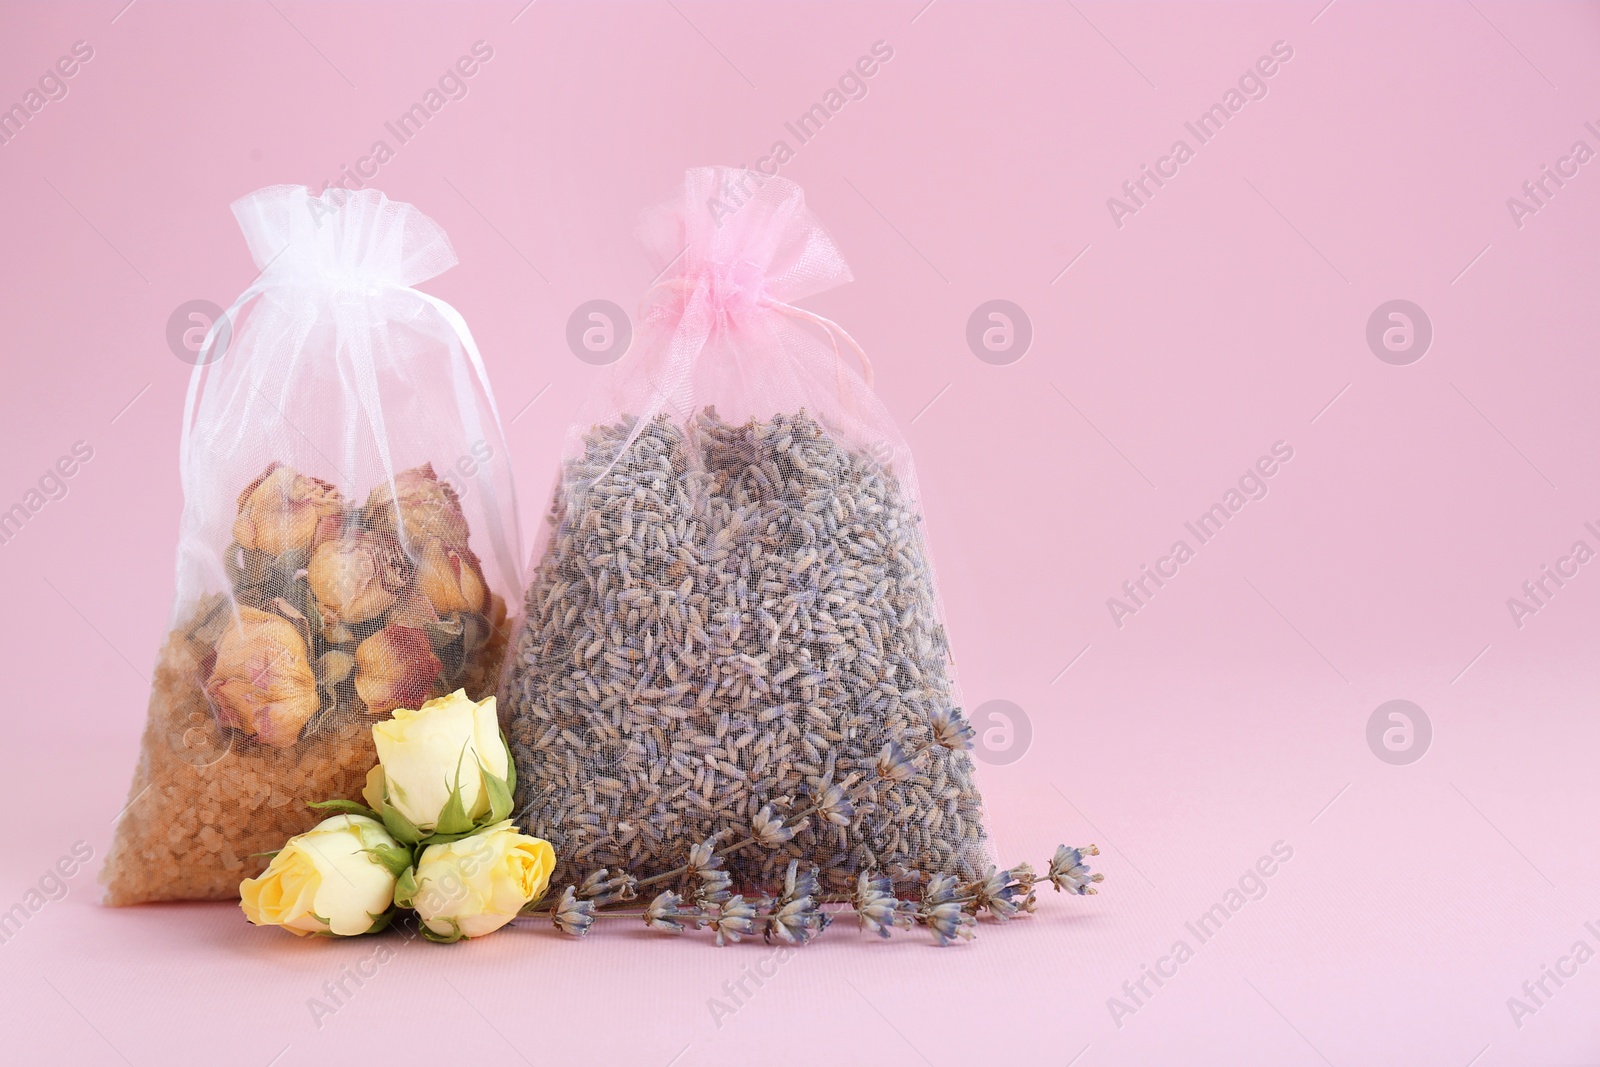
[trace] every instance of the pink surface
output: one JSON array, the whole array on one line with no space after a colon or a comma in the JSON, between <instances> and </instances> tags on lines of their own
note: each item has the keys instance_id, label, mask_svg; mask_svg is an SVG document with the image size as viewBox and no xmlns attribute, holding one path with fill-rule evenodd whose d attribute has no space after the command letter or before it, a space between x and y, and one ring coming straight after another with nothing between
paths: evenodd
<instances>
[{"instance_id":1,"label":"pink surface","mask_svg":"<svg viewBox=\"0 0 1600 1067\"><path fill-rule=\"evenodd\" d=\"M1600 12L1593 5L1296 3L1292 5L708 4L207 4L0 6L0 104L17 100L81 40L94 52L0 152L5 326L0 507L17 502L80 440L94 453L0 550L8 676L0 910L20 901L78 841L95 859L0 947L7 1063L370 1063L386 1049L449 1062L611 1063L1578 1064L1600 1058L1600 861L1595 844L1600 563L1561 563L1578 540L1600 550L1596 420L1600 164L1571 152L1600 150ZM526 536L541 513L565 423L598 374L565 346L567 316L595 298L632 308L652 276L632 231L638 210L674 189L687 165L758 162L776 139L858 278L807 303L847 327L874 357L882 396L913 446L968 701L1013 700L1032 720L1031 750L981 774L1001 858L1042 860L1057 841L1101 843L1102 894L1044 900L1040 915L944 952L913 936L882 945L841 928L780 966L761 945L668 944L629 923L573 944L538 925L451 949L408 943L320 1027L308 1003L381 942L306 943L248 926L229 905L100 909L93 879L125 795L172 588L179 414L188 369L164 339L169 315L190 299L227 304L254 273L226 204L261 185L335 179L480 39L494 54L374 180L443 224L462 263L426 287L462 310L483 348L507 420ZM981 362L965 341L969 315L991 298L1016 302L1032 320L1032 348L1010 366ZM1367 747L1368 718L1389 699L1415 701L1433 726L1424 758L1392 766ZM1396 298L1424 308L1434 337L1419 362L1382 362L1367 345L1368 317ZM880 40L894 54L807 144L785 129ZM1294 454L1206 545L1185 530L1281 440ZM1292 50L1225 125L1203 144L1187 129L1281 41ZM1106 603L1182 538L1194 555L1119 627ZM1254 892L1204 945L1186 928L1242 880ZM1578 571L1519 620L1507 605L1546 565ZM1182 940L1195 953L1137 1003L1122 990ZM728 1018L707 1005L748 967L777 972ZM1106 206L1147 164L1171 175L1130 213ZM1548 165L1569 175L1519 212L1507 204ZM1293 855L1259 883L1244 876L1280 841ZM1163 162L1181 137L1193 158Z\"/></svg>"}]
</instances>

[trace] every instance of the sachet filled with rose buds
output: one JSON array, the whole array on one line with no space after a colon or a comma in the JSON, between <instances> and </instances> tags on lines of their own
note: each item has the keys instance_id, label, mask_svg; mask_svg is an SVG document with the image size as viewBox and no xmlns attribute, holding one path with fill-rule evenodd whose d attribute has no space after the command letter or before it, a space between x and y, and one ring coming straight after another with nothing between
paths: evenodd
<instances>
[{"instance_id":1,"label":"sachet filled with rose buds","mask_svg":"<svg viewBox=\"0 0 1600 1067\"><path fill-rule=\"evenodd\" d=\"M179 530L176 594L168 633L155 665L141 754L103 876L107 903L237 898L241 879L260 874L273 850L323 819L305 800L359 797L375 758L372 723L462 688L474 700L493 694L508 637L507 598L518 597L520 546L513 485L500 422L478 350L461 315L447 303L412 287L456 264L443 229L416 209L375 192L277 186L246 196L232 205L260 274L206 336L190 383L179 456L185 503Z\"/></svg>"}]
</instances>

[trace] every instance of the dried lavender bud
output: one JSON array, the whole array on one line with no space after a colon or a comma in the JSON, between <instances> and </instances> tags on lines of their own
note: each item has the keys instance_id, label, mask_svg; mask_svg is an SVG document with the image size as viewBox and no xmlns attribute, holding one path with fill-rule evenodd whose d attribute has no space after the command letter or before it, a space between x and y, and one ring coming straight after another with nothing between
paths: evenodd
<instances>
[{"instance_id":1,"label":"dried lavender bud","mask_svg":"<svg viewBox=\"0 0 1600 1067\"><path fill-rule=\"evenodd\" d=\"M976 732L959 708L945 707L934 710L930 723L935 743L949 750L969 750L972 746Z\"/></svg>"},{"instance_id":2,"label":"dried lavender bud","mask_svg":"<svg viewBox=\"0 0 1600 1067\"><path fill-rule=\"evenodd\" d=\"M719 841L725 834L724 830L702 841L691 846L686 871L690 876L723 867L723 858L716 854L716 848Z\"/></svg>"},{"instance_id":3,"label":"dried lavender bud","mask_svg":"<svg viewBox=\"0 0 1600 1067\"><path fill-rule=\"evenodd\" d=\"M946 947L958 939L969 940L975 935L976 919L966 911L960 902L951 900L935 904L924 903L917 913L917 920L930 928L940 947Z\"/></svg>"},{"instance_id":4,"label":"dried lavender bud","mask_svg":"<svg viewBox=\"0 0 1600 1067\"><path fill-rule=\"evenodd\" d=\"M552 923L565 934L578 937L586 935L595 920L595 905L592 901L578 899L574 886L567 886L562 892L556 903L551 910Z\"/></svg>"},{"instance_id":5,"label":"dried lavender bud","mask_svg":"<svg viewBox=\"0 0 1600 1067\"><path fill-rule=\"evenodd\" d=\"M915 767L897 742L889 741L880 752L875 768L879 777L888 782L904 782L915 774Z\"/></svg>"},{"instance_id":6,"label":"dried lavender bud","mask_svg":"<svg viewBox=\"0 0 1600 1067\"><path fill-rule=\"evenodd\" d=\"M930 876L922 897L923 904L940 904L948 902L964 902L965 898L958 895L960 886L955 875L941 873Z\"/></svg>"},{"instance_id":7,"label":"dried lavender bud","mask_svg":"<svg viewBox=\"0 0 1600 1067\"><path fill-rule=\"evenodd\" d=\"M700 884L696 887L694 898L697 906L704 908L714 905L718 905L728 900L731 894L732 878L726 870L702 870L700 874Z\"/></svg>"},{"instance_id":8,"label":"dried lavender bud","mask_svg":"<svg viewBox=\"0 0 1600 1067\"><path fill-rule=\"evenodd\" d=\"M642 918L649 928L671 933L680 933L686 923L698 929L705 924L705 916L699 909L682 907L684 901L676 892L668 891L660 894L649 904Z\"/></svg>"},{"instance_id":9,"label":"dried lavender bud","mask_svg":"<svg viewBox=\"0 0 1600 1067\"><path fill-rule=\"evenodd\" d=\"M591 898L600 893L606 891L609 886L607 879L610 871L606 868L600 868L584 878L576 892L587 898Z\"/></svg>"},{"instance_id":10,"label":"dried lavender bud","mask_svg":"<svg viewBox=\"0 0 1600 1067\"><path fill-rule=\"evenodd\" d=\"M820 885L815 868L802 868L798 861L791 860L786 870L783 890L780 898L780 904L804 897L813 897L820 896Z\"/></svg>"},{"instance_id":11,"label":"dried lavender bud","mask_svg":"<svg viewBox=\"0 0 1600 1067\"><path fill-rule=\"evenodd\" d=\"M846 795L844 787L838 784L829 784L820 790L815 806L820 817L828 823L838 826L848 826L855 815L855 808Z\"/></svg>"},{"instance_id":12,"label":"dried lavender bud","mask_svg":"<svg viewBox=\"0 0 1600 1067\"><path fill-rule=\"evenodd\" d=\"M981 879L968 883L963 889L963 894L970 897L970 910L974 913L985 908L1002 921L1009 919L1016 914L1019 906L1016 900L1017 887L1012 884L1013 876L1011 870L999 871L991 865Z\"/></svg>"},{"instance_id":13,"label":"dried lavender bud","mask_svg":"<svg viewBox=\"0 0 1600 1067\"><path fill-rule=\"evenodd\" d=\"M832 917L822 910L815 898L820 895L820 887L815 870L810 868L801 869L798 861L790 860L786 871L783 893L768 920L764 936L769 943L774 935L792 944L804 945L829 925Z\"/></svg>"},{"instance_id":14,"label":"dried lavender bud","mask_svg":"<svg viewBox=\"0 0 1600 1067\"><path fill-rule=\"evenodd\" d=\"M637 880L625 872L619 872L613 875L605 868L601 868L586 877L577 888L577 895L591 901L597 906L603 906L610 903L631 901L637 897Z\"/></svg>"},{"instance_id":15,"label":"dried lavender bud","mask_svg":"<svg viewBox=\"0 0 1600 1067\"><path fill-rule=\"evenodd\" d=\"M1083 863L1083 856L1099 855L1099 851L1096 845L1091 844L1081 849L1060 845L1051 860L1047 877L1057 890L1080 895L1097 893L1091 884L1105 880L1101 873L1091 874L1087 865Z\"/></svg>"},{"instance_id":16,"label":"dried lavender bud","mask_svg":"<svg viewBox=\"0 0 1600 1067\"><path fill-rule=\"evenodd\" d=\"M909 867L902 863L897 862L890 865L888 869L888 876L894 884L910 883L920 887L927 881L926 876L923 871Z\"/></svg>"},{"instance_id":17,"label":"dried lavender bud","mask_svg":"<svg viewBox=\"0 0 1600 1067\"><path fill-rule=\"evenodd\" d=\"M804 896L777 906L768 919L765 935L766 942L770 943L774 935L791 944L802 945L806 944L830 924L831 918L810 896Z\"/></svg>"},{"instance_id":18,"label":"dried lavender bud","mask_svg":"<svg viewBox=\"0 0 1600 1067\"><path fill-rule=\"evenodd\" d=\"M906 903L899 900L894 894L891 880L885 876L875 876L863 870L858 877L857 886L852 902L860 927L885 939L889 938L892 927L908 927L914 920Z\"/></svg>"},{"instance_id":19,"label":"dried lavender bud","mask_svg":"<svg viewBox=\"0 0 1600 1067\"><path fill-rule=\"evenodd\" d=\"M707 924L715 931L717 947L722 947L726 941L738 942L742 937L751 935L755 932L758 909L755 904L747 901L740 895L735 895L724 902Z\"/></svg>"},{"instance_id":20,"label":"dried lavender bud","mask_svg":"<svg viewBox=\"0 0 1600 1067\"><path fill-rule=\"evenodd\" d=\"M771 850L777 849L794 837L797 828L786 827L780 819L774 815L770 805L764 805L757 813L752 823L752 835L763 848Z\"/></svg>"},{"instance_id":21,"label":"dried lavender bud","mask_svg":"<svg viewBox=\"0 0 1600 1067\"><path fill-rule=\"evenodd\" d=\"M1018 903L1018 909L1025 913L1035 913L1037 906L1037 897L1035 889L1038 877L1030 863L1022 862L1012 866L1010 873L1015 883L1016 894L1022 898Z\"/></svg>"}]
</instances>

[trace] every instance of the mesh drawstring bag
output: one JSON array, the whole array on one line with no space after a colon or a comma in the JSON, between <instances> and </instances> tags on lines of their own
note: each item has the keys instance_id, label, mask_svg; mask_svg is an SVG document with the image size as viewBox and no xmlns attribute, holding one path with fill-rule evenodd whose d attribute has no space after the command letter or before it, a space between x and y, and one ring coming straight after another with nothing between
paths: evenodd
<instances>
[{"instance_id":1,"label":"mesh drawstring bag","mask_svg":"<svg viewBox=\"0 0 1600 1067\"><path fill-rule=\"evenodd\" d=\"M275 186L244 197L232 205L260 274L208 333L189 386L179 455L184 497L171 628L157 659L140 758L103 876L107 903L235 898L240 880L260 873L269 852L319 820L306 801L358 796L375 758L369 725L393 711L463 687L475 699L493 693L508 636L505 594L519 587L520 544L507 450L482 361L463 318L450 304L412 288L457 261L443 229L410 205L391 201L375 190L311 192L299 186ZM232 324L231 344L218 338Z\"/></svg>"},{"instance_id":2,"label":"mesh drawstring bag","mask_svg":"<svg viewBox=\"0 0 1600 1067\"><path fill-rule=\"evenodd\" d=\"M734 852L727 865L739 886L772 886L793 858L817 866L825 884L842 889L863 869L945 871L976 878L990 858L970 753L934 744L935 734L966 728L924 537L910 451L874 392L865 356L836 325L793 304L850 278L844 261L792 182L710 167L688 171L682 196L646 216L642 234L663 273L645 297L634 347L612 368L568 438L548 520L534 552L535 570L501 687L500 711L518 765L518 820L558 848L557 885L604 867L646 878L681 867L690 846L719 833L725 845L764 827L765 845ZM890 745L916 758L903 781L874 770Z\"/></svg>"}]
</instances>

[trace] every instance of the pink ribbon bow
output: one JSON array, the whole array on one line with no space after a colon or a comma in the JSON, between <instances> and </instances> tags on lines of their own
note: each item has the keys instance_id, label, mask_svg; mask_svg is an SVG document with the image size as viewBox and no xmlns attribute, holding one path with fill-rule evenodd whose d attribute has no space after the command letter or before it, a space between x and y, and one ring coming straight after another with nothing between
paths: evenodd
<instances>
[{"instance_id":1,"label":"pink ribbon bow","mask_svg":"<svg viewBox=\"0 0 1600 1067\"><path fill-rule=\"evenodd\" d=\"M798 307L793 302L851 280L851 273L829 235L805 205L803 190L792 181L734 168L712 167L686 171L683 194L646 214L640 235L661 270L640 307L641 325L671 332L669 360L684 367L718 334L734 335L759 330L764 316L775 314L815 324L828 334L844 393L844 364L841 340L858 355L864 383L870 388L874 377L866 354L838 323Z\"/></svg>"}]
</instances>

